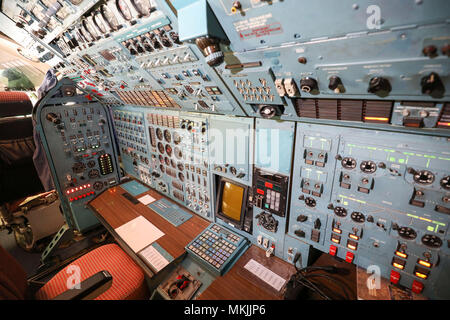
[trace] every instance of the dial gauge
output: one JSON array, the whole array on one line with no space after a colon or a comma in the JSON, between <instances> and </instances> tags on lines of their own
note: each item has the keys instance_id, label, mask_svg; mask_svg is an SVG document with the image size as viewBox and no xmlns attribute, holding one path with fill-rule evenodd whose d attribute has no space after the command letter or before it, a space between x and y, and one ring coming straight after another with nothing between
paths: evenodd
<instances>
[{"instance_id":1,"label":"dial gauge","mask_svg":"<svg viewBox=\"0 0 450 320\"><path fill-rule=\"evenodd\" d=\"M107 32L107 25L104 19L99 11L97 11L93 16L93 21L98 30L103 34Z\"/></svg>"},{"instance_id":2,"label":"dial gauge","mask_svg":"<svg viewBox=\"0 0 450 320\"><path fill-rule=\"evenodd\" d=\"M111 29L116 30L119 28L119 23L117 18L111 10L106 5L102 5L100 11L103 17L110 27Z\"/></svg>"},{"instance_id":3,"label":"dial gauge","mask_svg":"<svg viewBox=\"0 0 450 320\"><path fill-rule=\"evenodd\" d=\"M88 18L87 18L83 20L83 24L88 33L90 33L92 37L94 40L99 37L99 36L94 27L90 19Z\"/></svg>"},{"instance_id":4,"label":"dial gauge","mask_svg":"<svg viewBox=\"0 0 450 320\"><path fill-rule=\"evenodd\" d=\"M124 0L116 0L116 5L118 9L119 13L120 12L124 19L128 21L132 19L132 14L130 9Z\"/></svg>"},{"instance_id":5,"label":"dial gauge","mask_svg":"<svg viewBox=\"0 0 450 320\"><path fill-rule=\"evenodd\" d=\"M141 16L146 16L150 15L151 11L151 5L149 0L131 0L132 3L134 7L138 12Z\"/></svg>"},{"instance_id":6,"label":"dial gauge","mask_svg":"<svg viewBox=\"0 0 450 320\"><path fill-rule=\"evenodd\" d=\"M78 5L82 3L84 1L82 0L70 0L70 2L74 5Z\"/></svg>"},{"instance_id":7,"label":"dial gauge","mask_svg":"<svg viewBox=\"0 0 450 320\"><path fill-rule=\"evenodd\" d=\"M81 36L85 41L87 43L91 42L93 39L91 35L85 30L84 26L80 26L79 31L79 32Z\"/></svg>"}]
</instances>

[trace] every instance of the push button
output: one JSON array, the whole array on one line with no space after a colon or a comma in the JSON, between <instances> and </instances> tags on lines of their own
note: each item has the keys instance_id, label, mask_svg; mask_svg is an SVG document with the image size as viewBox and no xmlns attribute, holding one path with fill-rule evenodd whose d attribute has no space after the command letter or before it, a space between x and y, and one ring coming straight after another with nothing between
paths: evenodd
<instances>
[{"instance_id":1,"label":"push button","mask_svg":"<svg viewBox=\"0 0 450 320\"><path fill-rule=\"evenodd\" d=\"M424 286L421 282L414 280L412 286L412 288L411 288L414 293L419 294L422 292Z\"/></svg>"},{"instance_id":2,"label":"push button","mask_svg":"<svg viewBox=\"0 0 450 320\"><path fill-rule=\"evenodd\" d=\"M354 254L351 252L347 252L346 256L345 258L346 262L351 263L352 263L352 262L354 258Z\"/></svg>"},{"instance_id":3,"label":"push button","mask_svg":"<svg viewBox=\"0 0 450 320\"><path fill-rule=\"evenodd\" d=\"M337 247L333 245L330 245L329 252L330 255L335 256L337 252Z\"/></svg>"},{"instance_id":4,"label":"push button","mask_svg":"<svg viewBox=\"0 0 450 320\"><path fill-rule=\"evenodd\" d=\"M390 276L390 282L394 284L397 284L399 282L400 278L400 273L396 271L392 270Z\"/></svg>"}]
</instances>

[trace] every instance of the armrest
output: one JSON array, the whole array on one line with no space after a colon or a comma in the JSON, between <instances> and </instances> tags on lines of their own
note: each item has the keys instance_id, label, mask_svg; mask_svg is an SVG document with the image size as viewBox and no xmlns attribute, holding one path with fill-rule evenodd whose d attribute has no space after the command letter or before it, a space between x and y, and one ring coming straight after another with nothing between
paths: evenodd
<instances>
[{"instance_id":1,"label":"armrest","mask_svg":"<svg viewBox=\"0 0 450 320\"><path fill-rule=\"evenodd\" d=\"M109 272L105 271L100 271L80 283L80 289L73 288L68 290L53 298L53 300L89 300L95 298L110 288L112 284L112 276Z\"/></svg>"}]
</instances>

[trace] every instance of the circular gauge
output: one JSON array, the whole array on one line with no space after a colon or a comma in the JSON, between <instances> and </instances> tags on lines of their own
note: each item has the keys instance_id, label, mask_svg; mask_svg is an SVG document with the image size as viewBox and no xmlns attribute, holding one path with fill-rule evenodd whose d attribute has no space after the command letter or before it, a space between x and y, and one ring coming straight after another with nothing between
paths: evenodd
<instances>
[{"instance_id":1,"label":"circular gauge","mask_svg":"<svg viewBox=\"0 0 450 320\"><path fill-rule=\"evenodd\" d=\"M177 162L177 166L178 170L183 171L184 171L184 167L183 163L179 162L178 164Z\"/></svg>"},{"instance_id":2,"label":"circular gauge","mask_svg":"<svg viewBox=\"0 0 450 320\"><path fill-rule=\"evenodd\" d=\"M93 20L94 24L101 33L103 34L107 32L107 27L106 23L104 19L99 11L97 11L93 16Z\"/></svg>"},{"instance_id":3,"label":"circular gauge","mask_svg":"<svg viewBox=\"0 0 450 320\"><path fill-rule=\"evenodd\" d=\"M182 151L177 147L175 147L175 155L177 159L182 159L183 155Z\"/></svg>"},{"instance_id":4,"label":"circular gauge","mask_svg":"<svg viewBox=\"0 0 450 320\"><path fill-rule=\"evenodd\" d=\"M170 131L166 129L165 131L164 129L164 136L165 140L169 143L171 142L171 137L172 139Z\"/></svg>"},{"instance_id":5,"label":"circular gauge","mask_svg":"<svg viewBox=\"0 0 450 320\"><path fill-rule=\"evenodd\" d=\"M170 161L169 157L165 157L164 161L165 159L165 164L168 166L170 166Z\"/></svg>"},{"instance_id":6,"label":"circular gauge","mask_svg":"<svg viewBox=\"0 0 450 320\"><path fill-rule=\"evenodd\" d=\"M160 167L161 172L164 173L165 172L165 168L163 164L161 164Z\"/></svg>"},{"instance_id":7,"label":"circular gauge","mask_svg":"<svg viewBox=\"0 0 450 320\"><path fill-rule=\"evenodd\" d=\"M173 169L177 168L177 166L174 160L172 159L170 160L172 168L175 168Z\"/></svg>"},{"instance_id":8,"label":"circular gauge","mask_svg":"<svg viewBox=\"0 0 450 320\"><path fill-rule=\"evenodd\" d=\"M158 145L158 149L161 154L164 154L165 152L165 148L163 144L164 143L159 142Z\"/></svg>"},{"instance_id":9,"label":"circular gauge","mask_svg":"<svg viewBox=\"0 0 450 320\"><path fill-rule=\"evenodd\" d=\"M158 139L161 140L163 139L163 133L161 129L159 128L156 129L156 134Z\"/></svg>"},{"instance_id":10,"label":"circular gauge","mask_svg":"<svg viewBox=\"0 0 450 320\"><path fill-rule=\"evenodd\" d=\"M70 2L74 5L78 5L82 3L84 1L82 0L70 0Z\"/></svg>"},{"instance_id":11,"label":"circular gauge","mask_svg":"<svg viewBox=\"0 0 450 320\"><path fill-rule=\"evenodd\" d=\"M106 5L102 5L100 11L103 17L110 27L111 29L116 30L119 28L119 23L117 18L111 10Z\"/></svg>"},{"instance_id":12,"label":"circular gauge","mask_svg":"<svg viewBox=\"0 0 450 320\"><path fill-rule=\"evenodd\" d=\"M84 41L85 43L89 43L90 42L93 40L89 33L85 30L83 26L81 26L78 28L78 32L81 37Z\"/></svg>"},{"instance_id":13,"label":"circular gauge","mask_svg":"<svg viewBox=\"0 0 450 320\"><path fill-rule=\"evenodd\" d=\"M185 178L183 173L179 172L178 175L178 177L181 182L184 182Z\"/></svg>"},{"instance_id":14,"label":"circular gauge","mask_svg":"<svg viewBox=\"0 0 450 320\"><path fill-rule=\"evenodd\" d=\"M164 162L164 157L161 155L159 155L159 161L162 165Z\"/></svg>"},{"instance_id":15,"label":"circular gauge","mask_svg":"<svg viewBox=\"0 0 450 320\"><path fill-rule=\"evenodd\" d=\"M151 5L149 0L131 0L132 3L134 7L138 12L141 16L146 16L150 15L151 11Z\"/></svg>"},{"instance_id":16,"label":"circular gauge","mask_svg":"<svg viewBox=\"0 0 450 320\"><path fill-rule=\"evenodd\" d=\"M123 17L124 19L128 21L132 19L132 14L130 9L124 0L116 0L116 5L118 10Z\"/></svg>"},{"instance_id":17,"label":"circular gauge","mask_svg":"<svg viewBox=\"0 0 450 320\"><path fill-rule=\"evenodd\" d=\"M172 155L172 151L173 151L171 146L168 144L166 144L165 149L166 152L169 157L173 156Z\"/></svg>"},{"instance_id":18,"label":"circular gauge","mask_svg":"<svg viewBox=\"0 0 450 320\"><path fill-rule=\"evenodd\" d=\"M174 132L173 135L173 140L176 145L178 145L181 141L182 139L180 135L176 132Z\"/></svg>"},{"instance_id":19,"label":"circular gauge","mask_svg":"<svg viewBox=\"0 0 450 320\"><path fill-rule=\"evenodd\" d=\"M450 190L450 176L447 176L443 177L440 181L440 183L441 187L447 190Z\"/></svg>"},{"instance_id":20,"label":"circular gauge","mask_svg":"<svg viewBox=\"0 0 450 320\"><path fill-rule=\"evenodd\" d=\"M96 31L90 19L88 18L87 18L82 21L83 26L84 26L88 33L90 33L92 37L94 40L99 37L99 36Z\"/></svg>"}]
</instances>

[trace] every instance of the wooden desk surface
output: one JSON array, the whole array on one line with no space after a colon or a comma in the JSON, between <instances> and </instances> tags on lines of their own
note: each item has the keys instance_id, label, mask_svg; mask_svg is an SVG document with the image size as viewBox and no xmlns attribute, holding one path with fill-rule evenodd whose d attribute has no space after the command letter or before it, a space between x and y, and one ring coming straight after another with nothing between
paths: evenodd
<instances>
[{"instance_id":1,"label":"wooden desk surface","mask_svg":"<svg viewBox=\"0 0 450 320\"><path fill-rule=\"evenodd\" d=\"M126 244L115 234L114 229L141 215L166 234L155 241L176 259L185 253L185 246L190 242L211 223L193 213L191 218L178 227L174 226L158 214L142 203L134 204L123 196L127 191L117 185L105 191L89 203L99 219L114 236L128 254L152 277L153 273L130 248L126 248ZM290 275L295 273L295 268L290 264L276 257L266 258L264 250L252 245L225 275L216 279L201 295L198 299L207 300L262 300L283 299L282 295L256 277L251 275L243 266L252 258L285 279L289 279ZM135 197L139 198L147 194L158 200L162 198L173 201L151 189Z\"/></svg>"},{"instance_id":2,"label":"wooden desk surface","mask_svg":"<svg viewBox=\"0 0 450 320\"><path fill-rule=\"evenodd\" d=\"M96 213L102 222L106 222L109 226L109 231L122 225L141 215L162 231L165 235L155 241L162 247L175 259L176 259L185 253L184 247L208 226L210 222L192 213L192 217L177 228L151 209L142 203L134 204L121 195L128 192L119 186L115 186L107 190L90 202L89 205ZM158 200L164 197L155 191L151 189L150 190L135 197L139 198L147 194ZM165 198L174 203L171 199Z\"/></svg>"},{"instance_id":3,"label":"wooden desk surface","mask_svg":"<svg viewBox=\"0 0 450 320\"><path fill-rule=\"evenodd\" d=\"M244 267L250 259L253 259L283 278L289 280L290 276L296 272L294 266L274 256L267 258L264 250L254 245L252 245L225 275L216 279L198 298L198 300L279 300L283 299L283 292L277 292L271 287L245 269Z\"/></svg>"}]
</instances>

